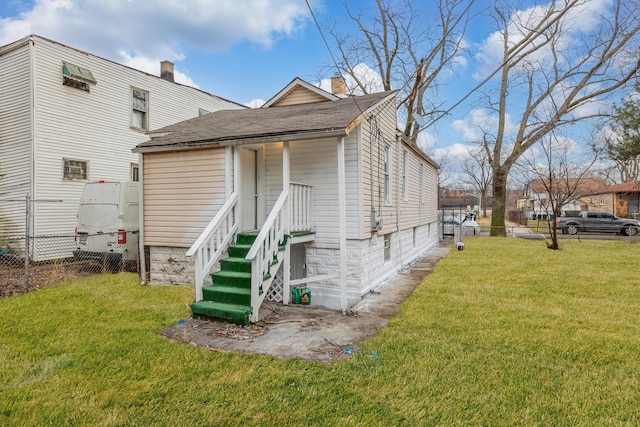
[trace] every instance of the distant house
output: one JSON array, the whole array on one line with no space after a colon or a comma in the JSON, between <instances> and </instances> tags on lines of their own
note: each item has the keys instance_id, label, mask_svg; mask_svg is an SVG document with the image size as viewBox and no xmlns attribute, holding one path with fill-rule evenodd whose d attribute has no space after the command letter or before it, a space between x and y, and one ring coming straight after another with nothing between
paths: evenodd
<instances>
[{"instance_id":1,"label":"distant house","mask_svg":"<svg viewBox=\"0 0 640 427\"><path fill-rule=\"evenodd\" d=\"M150 251L150 279L152 283L196 283L196 302L191 306L194 314L230 319L239 311L237 322L256 321L264 298L289 303L293 288L302 287L311 291L311 304L345 310L382 285L437 244L437 165L397 129L395 91L358 96L346 96L338 90L331 94L296 78L260 109L220 111L150 132L151 140L138 145L134 151L140 153L143 173L143 241ZM331 86L345 88L340 78Z\"/></svg>"},{"instance_id":2,"label":"distant house","mask_svg":"<svg viewBox=\"0 0 640 427\"><path fill-rule=\"evenodd\" d=\"M245 107L197 89L176 83L173 79L173 63L163 61L161 69L162 78L142 72L36 35L32 35L0 48L0 235L25 236L25 202L27 193L32 197L30 235L73 234L81 191L86 182L100 180L138 180L138 157L130 150L148 139L146 131L220 109L241 109ZM69 255L61 247L57 253L34 244L32 256L35 260Z\"/></svg>"},{"instance_id":3,"label":"distant house","mask_svg":"<svg viewBox=\"0 0 640 427\"><path fill-rule=\"evenodd\" d=\"M610 212L617 216L625 218L637 218L640 211L640 182L627 182L625 183L607 186L582 197L581 204L584 210L598 211L598 210Z\"/></svg>"},{"instance_id":4,"label":"distant house","mask_svg":"<svg viewBox=\"0 0 640 427\"><path fill-rule=\"evenodd\" d=\"M520 209L527 209L526 215L528 219L547 219L553 215L552 207L549 198L549 187L542 179L530 180L525 186L523 196L519 198L517 204ZM591 194L605 186L604 180L600 178L571 178L566 180L561 180L553 184L553 192L560 195L566 195L571 194L570 199L560 208L564 211L576 211L585 210L581 203L581 197L586 194Z\"/></svg>"}]
</instances>

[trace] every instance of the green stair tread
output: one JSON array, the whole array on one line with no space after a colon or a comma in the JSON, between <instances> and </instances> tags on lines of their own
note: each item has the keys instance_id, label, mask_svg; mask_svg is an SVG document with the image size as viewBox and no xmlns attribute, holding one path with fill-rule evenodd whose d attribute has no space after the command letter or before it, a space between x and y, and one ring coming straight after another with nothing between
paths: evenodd
<instances>
[{"instance_id":1,"label":"green stair tread","mask_svg":"<svg viewBox=\"0 0 640 427\"><path fill-rule=\"evenodd\" d=\"M258 232L241 232L243 233L238 233L236 237L236 240L238 244L247 244L251 245L254 242L258 235Z\"/></svg>"},{"instance_id":2,"label":"green stair tread","mask_svg":"<svg viewBox=\"0 0 640 427\"><path fill-rule=\"evenodd\" d=\"M209 300L209 296L213 302L219 302L234 303L231 301L221 301L223 300L231 298L231 299L235 298L246 299L246 303L250 303L251 292L251 288L245 288L230 286L222 286L216 285L203 288L203 294L205 295L205 299ZM216 301L216 295L220 296L219 297L220 301Z\"/></svg>"},{"instance_id":3,"label":"green stair tread","mask_svg":"<svg viewBox=\"0 0 640 427\"><path fill-rule=\"evenodd\" d=\"M210 274L213 276L218 277L243 278L251 278L251 273L245 272L231 271L225 270L221 270Z\"/></svg>"},{"instance_id":4,"label":"green stair tread","mask_svg":"<svg viewBox=\"0 0 640 427\"><path fill-rule=\"evenodd\" d=\"M191 304L191 309L193 314L212 318L245 325L249 323L249 316L251 312L251 308L248 306L208 301L199 301Z\"/></svg>"},{"instance_id":5,"label":"green stair tread","mask_svg":"<svg viewBox=\"0 0 640 427\"><path fill-rule=\"evenodd\" d=\"M251 268L251 261L244 259L246 258L234 257L229 257L220 260L221 271L236 271L249 272L250 274Z\"/></svg>"}]
</instances>

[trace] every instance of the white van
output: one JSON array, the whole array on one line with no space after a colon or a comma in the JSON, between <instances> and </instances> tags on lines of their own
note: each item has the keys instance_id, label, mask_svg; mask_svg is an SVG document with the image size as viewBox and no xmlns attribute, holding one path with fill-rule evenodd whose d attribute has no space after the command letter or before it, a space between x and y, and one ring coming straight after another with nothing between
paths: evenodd
<instances>
[{"instance_id":1,"label":"white van","mask_svg":"<svg viewBox=\"0 0 640 427\"><path fill-rule=\"evenodd\" d=\"M75 237L76 249L73 253L74 257L84 259L93 259L102 262L105 267L112 271L119 271L125 267L137 266L139 234L139 182L111 182L99 181L85 184L81 197L77 217L77 225Z\"/></svg>"}]
</instances>

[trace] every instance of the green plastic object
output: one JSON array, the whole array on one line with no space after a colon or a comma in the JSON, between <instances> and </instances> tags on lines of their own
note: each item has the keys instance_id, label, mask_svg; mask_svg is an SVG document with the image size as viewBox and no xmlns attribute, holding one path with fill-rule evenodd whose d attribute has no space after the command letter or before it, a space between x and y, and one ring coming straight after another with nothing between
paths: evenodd
<instances>
[{"instance_id":1,"label":"green plastic object","mask_svg":"<svg viewBox=\"0 0 640 427\"><path fill-rule=\"evenodd\" d=\"M311 290L307 288L299 287L292 288L293 299L293 303L295 304L310 305L311 301Z\"/></svg>"}]
</instances>

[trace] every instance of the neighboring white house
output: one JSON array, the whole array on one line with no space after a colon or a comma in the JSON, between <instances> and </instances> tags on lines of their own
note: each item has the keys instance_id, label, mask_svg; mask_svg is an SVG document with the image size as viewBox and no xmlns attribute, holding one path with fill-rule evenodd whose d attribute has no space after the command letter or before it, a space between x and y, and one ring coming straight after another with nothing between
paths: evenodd
<instances>
[{"instance_id":1,"label":"neighboring white house","mask_svg":"<svg viewBox=\"0 0 640 427\"><path fill-rule=\"evenodd\" d=\"M96 56L36 35L32 35L0 48L0 234L23 236L25 231L26 194L32 198L30 235L73 234L81 190L86 182L100 180L138 180L138 156L130 150L148 139L146 131L221 109L240 109L245 107L194 88L173 82L173 64L167 61L162 62L161 78ZM64 256L47 251L34 245L32 256L35 260Z\"/></svg>"},{"instance_id":2,"label":"neighboring white house","mask_svg":"<svg viewBox=\"0 0 640 427\"><path fill-rule=\"evenodd\" d=\"M556 200L560 199L565 201L561 207L561 211L578 211L582 210L580 198L586 194L590 194L604 187L604 181L600 178L584 177L586 178L572 178L560 179L553 184L553 195ZM552 205L549 200L549 185L541 179L535 179L526 183L523 194L518 203L520 208L526 210L527 218L532 220L541 219L549 219L553 214Z\"/></svg>"},{"instance_id":3,"label":"neighboring white house","mask_svg":"<svg viewBox=\"0 0 640 427\"><path fill-rule=\"evenodd\" d=\"M437 165L397 129L395 91L353 97L325 92L296 78L262 108L239 111L220 111L150 132L151 139L134 149L141 154L143 199L143 241L150 249L150 277L152 284L196 283L196 302L192 307L193 312L243 323L257 320L259 308L264 297L287 303L292 286L307 286L312 292L312 303L344 311L431 249L438 241L437 210ZM236 319L221 306L227 303L242 312ZM220 269L212 287L209 271ZM229 253L218 268L218 256Z\"/></svg>"}]
</instances>

